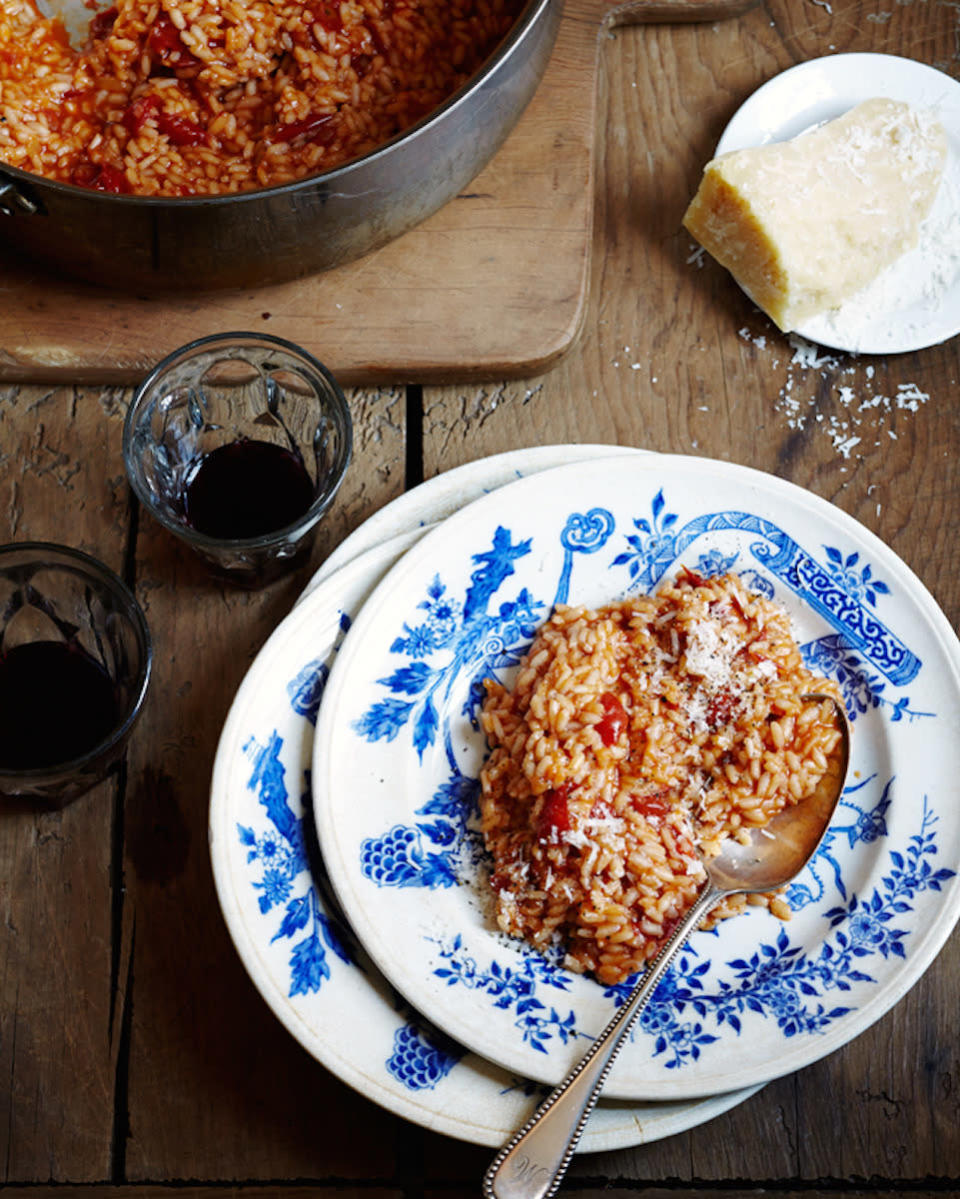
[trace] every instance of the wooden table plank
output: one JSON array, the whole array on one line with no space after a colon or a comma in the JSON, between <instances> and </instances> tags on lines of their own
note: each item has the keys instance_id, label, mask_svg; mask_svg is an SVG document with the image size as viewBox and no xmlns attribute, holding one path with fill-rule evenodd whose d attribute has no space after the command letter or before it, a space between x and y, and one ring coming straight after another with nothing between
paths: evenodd
<instances>
[{"instance_id":1,"label":"wooden table plank","mask_svg":"<svg viewBox=\"0 0 960 1199\"><path fill-rule=\"evenodd\" d=\"M0 802L0 1015L0 1180L43 1181L52 1178L101 1179L110 1175L118 1002L123 986L113 891L117 780L109 780L61 812L42 812L27 803ZM71 388L5 388L0 393L0 539L63 541L90 552L118 571L123 568L129 513L127 493L109 445L119 433L122 409L115 395L96 396ZM70 513L68 537L63 515Z\"/></svg>"},{"instance_id":2,"label":"wooden table plank","mask_svg":"<svg viewBox=\"0 0 960 1199\"><path fill-rule=\"evenodd\" d=\"M399 1199L409 1193L399 1189L350 1186L310 1186L294 1183L279 1183L266 1187L251 1185L220 1186L188 1185L176 1188L178 1199L347 1199ZM171 1190L157 1186L77 1186L69 1185L7 1189L4 1193L11 1199L167 1199ZM613 1185L601 1184L567 1186L562 1193L581 1199L598 1199L602 1196L642 1194L644 1199L729 1199L731 1192L728 1188L715 1188L708 1186L643 1188L641 1192L630 1186L629 1180L621 1180ZM817 1199L897 1199L904 1191L886 1187L826 1187L816 1189ZM737 1190L738 1199L808 1199L811 1192L807 1189L753 1187L746 1186ZM475 1195L476 1191L454 1185L424 1191L424 1199L455 1199L462 1195ZM944 1190L935 1186L929 1188L911 1189L910 1194L917 1199L941 1199Z\"/></svg>"},{"instance_id":3,"label":"wooden table plank","mask_svg":"<svg viewBox=\"0 0 960 1199\"><path fill-rule=\"evenodd\" d=\"M221 1186L187 1185L175 1187L178 1199L271 1199L281 1195L286 1199L400 1199L403 1192L395 1188L345 1185L331 1186L315 1186L292 1183L288 1184L275 1184L268 1187L253 1185ZM11 1188L3 1192L12 1199L169 1199L171 1188L153 1185L108 1186L104 1185L79 1186L67 1184L62 1186Z\"/></svg>"},{"instance_id":4,"label":"wooden table plank","mask_svg":"<svg viewBox=\"0 0 960 1199\"><path fill-rule=\"evenodd\" d=\"M336 1199L400 1199L410 1193L399 1188L355 1186L350 1184L330 1186L280 1182L269 1186L188 1184L175 1188L178 1199ZM729 1199L731 1189L701 1185L691 1188L676 1185L633 1188L629 1179L618 1179L611 1184L594 1180L588 1184L566 1185L562 1193L581 1199L599 1199L603 1196L643 1195L643 1199ZM3 1193L10 1199L169 1199L170 1188L148 1185L107 1186L66 1184L61 1186L10 1187ZM825 1186L816 1188L817 1199L896 1199L904 1191L882 1186ZM810 1189L744 1185L733 1192L741 1199L809 1199ZM461 1196L476 1196L476 1190L451 1184L422 1191L423 1199L457 1199ZM935 1185L909 1190L914 1199L941 1199L945 1190Z\"/></svg>"},{"instance_id":5,"label":"wooden table plank","mask_svg":"<svg viewBox=\"0 0 960 1199\"><path fill-rule=\"evenodd\" d=\"M293 1183L273 1183L269 1187L254 1185L221 1186L193 1184L176 1187L177 1199L346 1199L400 1199L410 1193L399 1188L361 1187L353 1185L316 1186ZM160 1186L142 1185L113 1186L65 1184L60 1186L11 1187L3 1193L11 1199L167 1199L171 1190ZM563 1193L581 1199L598 1199L602 1196L642 1194L643 1199L729 1199L730 1189L699 1185L693 1188L670 1186L645 1187L639 1190L630 1185L630 1179L619 1179L611 1185L604 1181L565 1186ZM904 1193L901 1189L881 1186L826 1186L816 1189L817 1199L896 1199ZM740 1199L807 1199L811 1190L744 1185L735 1192ZM422 1191L423 1199L456 1199L460 1196L475 1195L477 1190L451 1184ZM941 1187L933 1186L909 1190L914 1199L940 1199L945 1192Z\"/></svg>"},{"instance_id":6,"label":"wooden table plank","mask_svg":"<svg viewBox=\"0 0 960 1199\"><path fill-rule=\"evenodd\" d=\"M213 582L200 562L151 519L141 519L136 550L139 592L157 641L150 733L131 746L127 806L127 904L134 927L134 990L128 1065L129 1140L126 1151L126 1177L133 1181L193 1178L388 1177L393 1172L399 1120L361 1099L312 1060L279 1025L246 977L228 937L214 894L207 847L207 802L214 752L229 705L252 659L329 549L370 513L403 489L405 417L401 392L389 390L350 396L356 434L356 455L333 508L323 524L310 566L260 592L241 591ZM359 1156L354 1129L365 1128Z\"/></svg>"}]
</instances>

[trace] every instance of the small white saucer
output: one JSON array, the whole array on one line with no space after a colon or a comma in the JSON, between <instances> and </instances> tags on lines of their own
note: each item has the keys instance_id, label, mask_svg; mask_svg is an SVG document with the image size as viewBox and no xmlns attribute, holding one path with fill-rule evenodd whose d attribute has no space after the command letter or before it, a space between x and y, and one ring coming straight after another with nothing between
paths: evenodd
<instances>
[{"instance_id":1,"label":"small white saucer","mask_svg":"<svg viewBox=\"0 0 960 1199\"><path fill-rule=\"evenodd\" d=\"M943 342L960 331L960 83L938 70L907 58L877 53L853 53L828 56L802 63L778 75L754 92L733 117L716 147L716 154L789 139L838 116L866 99L880 96L907 102L916 108L934 109L947 134L949 150L946 172L919 245L891 265L881 276L834 312L811 319L794 332L826 347L858 353L888 354L913 351Z\"/></svg>"}]
</instances>

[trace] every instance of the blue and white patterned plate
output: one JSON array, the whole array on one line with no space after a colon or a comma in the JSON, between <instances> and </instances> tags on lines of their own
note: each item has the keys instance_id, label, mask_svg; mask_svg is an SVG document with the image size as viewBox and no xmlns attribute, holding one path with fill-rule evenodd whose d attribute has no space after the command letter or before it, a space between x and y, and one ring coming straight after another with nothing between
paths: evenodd
<instances>
[{"instance_id":1,"label":"blue and white patterned plate","mask_svg":"<svg viewBox=\"0 0 960 1199\"><path fill-rule=\"evenodd\" d=\"M731 570L790 610L808 665L840 680L854 727L852 774L831 830L812 865L788 890L795 918L785 925L759 908L693 938L642 1017L640 1028L618 1061L604 1093L621 1098L685 1098L761 1082L806 1065L845 1043L884 1013L926 969L958 918L960 825L953 793L960 773L960 645L941 612L913 574L883 543L835 507L781 480L731 464L657 455L562 467L512 484L451 517L406 554L365 605L331 672L315 745L313 786L317 820L333 885L362 943L399 992L455 1039L513 1072L549 1083L561 1079L625 994L569 972L494 931L482 875L483 849L475 825L476 780L485 750L475 719L485 676L508 677L536 629L557 600L591 604L654 587L684 563L705 575Z\"/></svg>"},{"instance_id":2,"label":"blue and white patterned plate","mask_svg":"<svg viewBox=\"0 0 960 1199\"><path fill-rule=\"evenodd\" d=\"M442 512L449 481L441 477L396 502L395 515L379 521L381 531L398 533L386 544L372 548L314 587L264 646L239 690L221 736L211 790L210 847L218 897L237 950L253 982L282 1023L317 1060L375 1102L408 1119L454 1137L492 1146L502 1143L528 1117L539 1095L536 1087L477 1058L446 1038L409 1007L369 961L333 901L318 865L305 793L308 789L315 719L326 677L345 632L367 595L420 532L400 533L406 515L414 526ZM749 1097L755 1087L696 1102L603 1103L591 1119L581 1149L592 1152L647 1143L703 1123ZM569 446L551 456L540 451L500 456L459 471L458 492L463 503L508 478L590 452ZM442 501L438 508L430 508L431 493Z\"/></svg>"}]
</instances>

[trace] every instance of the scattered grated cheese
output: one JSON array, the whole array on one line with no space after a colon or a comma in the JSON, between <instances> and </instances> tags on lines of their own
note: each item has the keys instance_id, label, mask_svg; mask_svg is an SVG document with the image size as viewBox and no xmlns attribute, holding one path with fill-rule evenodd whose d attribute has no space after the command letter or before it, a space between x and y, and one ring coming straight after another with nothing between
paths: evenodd
<instances>
[{"instance_id":1,"label":"scattered grated cheese","mask_svg":"<svg viewBox=\"0 0 960 1199\"><path fill-rule=\"evenodd\" d=\"M625 824L622 818L612 816L605 818L587 818L582 823L582 829L586 832L590 832L597 833L605 831L615 834L623 833L625 829Z\"/></svg>"},{"instance_id":2,"label":"scattered grated cheese","mask_svg":"<svg viewBox=\"0 0 960 1199\"><path fill-rule=\"evenodd\" d=\"M888 423L899 414L916 413L932 398L913 381L899 383L893 396L875 390L876 370L871 364L861 369L854 356L843 361L793 333L789 338L793 353L773 408L784 417L788 429L799 431L814 426L826 435L839 456L845 460L859 460L864 446L882 444L876 440L882 434L895 441L899 435ZM767 338L744 327L739 332L740 337L760 348ZM837 409L832 413L818 410L824 405L824 382L834 387L825 394L833 396Z\"/></svg>"}]
</instances>

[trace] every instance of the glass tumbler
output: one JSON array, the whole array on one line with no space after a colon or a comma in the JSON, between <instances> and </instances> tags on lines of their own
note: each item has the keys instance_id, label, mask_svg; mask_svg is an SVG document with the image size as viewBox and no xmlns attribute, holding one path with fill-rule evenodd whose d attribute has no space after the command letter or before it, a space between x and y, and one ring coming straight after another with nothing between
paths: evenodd
<instances>
[{"instance_id":1,"label":"glass tumbler","mask_svg":"<svg viewBox=\"0 0 960 1199\"><path fill-rule=\"evenodd\" d=\"M85 552L41 541L0 545L0 794L51 807L62 806L104 779L117 764L145 699L152 665L151 641L145 617L132 592L114 572Z\"/></svg>"},{"instance_id":2,"label":"glass tumbler","mask_svg":"<svg viewBox=\"0 0 960 1199\"><path fill-rule=\"evenodd\" d=\"M299 564L308 554L319 522L331 504L344 477L352 452L352 422L345 396L328 370L307 352L286 340L254 333L236 332L204 337L166 356L137 388L124 424L123 449L127 477L140 501L159 522L199 553L214 572L243 586L258 587Z\"/></svg>"}]
</instances>

